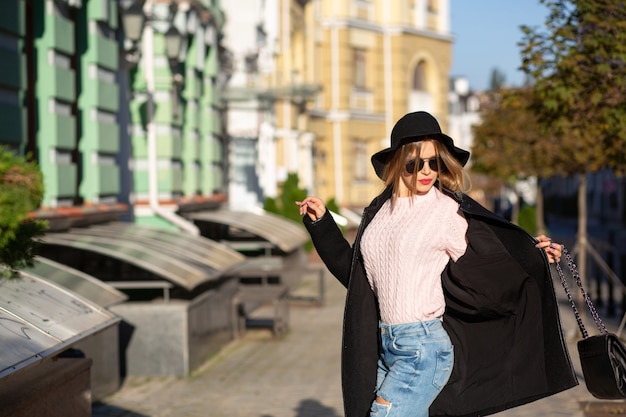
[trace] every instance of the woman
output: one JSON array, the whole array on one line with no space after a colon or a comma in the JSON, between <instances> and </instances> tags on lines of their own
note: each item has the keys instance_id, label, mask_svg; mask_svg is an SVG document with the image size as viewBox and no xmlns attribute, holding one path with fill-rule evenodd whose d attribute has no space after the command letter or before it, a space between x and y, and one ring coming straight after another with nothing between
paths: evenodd
<instances>
[{"instance_id":1,"label":"woman","mask_svg":"<svg viewBox=\"0 0 626 417\"><path fill-rule=\"evenodd\" d=\"M321 200L313 196L296 203L319 254L331 273L347 288L342 357L342 381L346 417L384 416L482 416L542 398L575 386L577 381L563 340L548 262L559 262L562 247L543 235L536 239L523 230L488 211L463 193L465 186L463 167L469 159L469 152L455 147L452 139L443 133L434 117L425 112L408 113L396 123L391 134L391 146L373 155L372 160L376 173L385 183L385 189L364 211L362 220L353 246L346 241Z\"/></svg>"}]
</instances>

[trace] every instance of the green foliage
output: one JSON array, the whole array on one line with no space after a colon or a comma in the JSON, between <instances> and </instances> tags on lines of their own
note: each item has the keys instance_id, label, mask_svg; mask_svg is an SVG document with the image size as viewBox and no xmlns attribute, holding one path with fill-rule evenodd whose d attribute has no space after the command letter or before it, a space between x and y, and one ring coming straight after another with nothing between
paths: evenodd
<instances>
[{"instance_id":1,"label":"green foliage","mask_svg":"<svg viewBox=\"0 0 626 417\"><path fill-rule=\"evenodd\" d=\"M301 223L301 217L298 208L295 204L296 201L302 201L307 195L307 191L299 187L298 175L294 173L290 173L285 181L282 185L277 198L266 198L264 202L264 209L269 212L275 213L287 218Z\"/></svg>"},{"instance_id":2,"label":"green foliage","mask_svg":"<svg viewBox=\"0 0 626 417\"><path fill-rule=\"evenodd\" d=\"M473 127L474 141L472 147L472 171L495 177L507 183L514 184L518 179L533 176L546 177L553 174L552 167L549 162L550 152L558 152L558 149L549 150L547 144L552 143L539 128L536 115L528 108L532 93L530 89L526 87L517 89L503 90L500 94L491 96L492 106L483 110L481 123Z\"/></svg>"},{"instance_id":3,"label":"green foliage","mask_svg":"<svg viewBox=\"0 0 626 417\"><path fill-rule=\"evenodd\" d=\"M299 182L298 175L294 173L290 173L280 189L278 197L276 199L267 197L264 202L264 210L274 213L297 222L301 224L302 220L298 208L295 204L296 201L302 201L307 195L307 191L299 187ZM311 251L313 247L312 243L310 240L304 246L306 251Z\"/></svg>"},{"instance_id":4,"label":"green foliage","mask_svg":"<svg viewBox=\"0 0 626 417\"><path fill-rule=\"evenodd\" d=\"M338 205L336 202L335 198L330 198L325 204L328 210L335 213L339 213L340 210Z\"/></svg>"},{"instance_id":5,"label":"green foliage","mask_svg":"<svg viewBox=\"0 0 626 417\"><path fill-rule=\"evenodd\" d=\"M47 226L46 222L28 218L29 213L38 208L43 196L43 186L42 177L37 165L22 158L5 148L0 147L0 264L3 268L0 276L9 277L16 277L18 269L31 265L38 246L38 238L44 234Z\"/></svg>"},{"instance_id":6,"label":"green foliage","mask_svg":"<svg viewBox=\"0 0 626 417\"><path fill-rule=\"evenodd\" d=\"M299 187L299 181L297 173L290 173L280 189L278 198L266 198L264 202L264 210L277 214L300 223L302 222L302 217L299 213L298 207L295 204L296 201L301 201L308 195L307 190ZM325 203L328 210L338 213L339 208L334 198L329 200ZM312 241L308 241L305 245L305 249L309 251L313 249Z\"/></svg>"},{"instance_id":7,"label":"green foliage","mask_svg":"<svg viewBox=\"0 0 626 417\"><path fill-rule=\"evenodd\" d=\"M44 222L31 219L27 219L22 222L13 233L13 239L9 240L8 243L0 248L0 264L6 267L2 272L1 276L5 278L16 278L19 270L33 265L33 259L37 254L40 243L38 239L45 233L46 223Z\"/></svg>"},{"instance_id":8,"label":"green foliage","mask_svg":"<svg viewBox=\"0 0 626 417\"><path fill-rule=\"evenodd\" d=\"M536 115L540 127L547 132L558 151L550 154L554 159L550 162L561 174L568 175L595 172L604 168L612 168L619 173L626 171L626 110L623 93L626 89L626 9L622 2L606 0L539 0L548 7L549 13L543 29L522 27L524 37L521 43L522 68L534 83L529 107Z\"/></svg>"},{"instance_id":9,"label":"green foliage","mask_svg":"<svg viewBox=\"0 0 626 417\"><path fill-rule=\"evenodd\" d=\"M537 232L537 212L535 207L530 205L524 205L520 210L518 217L518 222L520 227L524 229L534 236L536 236Z\"/></svg>"}]
</instances>

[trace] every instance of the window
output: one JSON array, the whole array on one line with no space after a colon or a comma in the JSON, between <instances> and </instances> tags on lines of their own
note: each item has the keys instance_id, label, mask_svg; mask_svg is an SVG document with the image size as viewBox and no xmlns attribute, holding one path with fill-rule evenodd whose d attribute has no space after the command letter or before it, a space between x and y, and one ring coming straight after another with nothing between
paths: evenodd
<instances>
[{"instance_id":1,"label":"window","mask_svg":"<svg viewBox=\"0 0 626 417\"><path fill-rule=\"evenodd\" d=\"M354 175L356 180L365 180L367 176L368 164L368 159L366 142L362 140L353 140L354 154Z\"/></svg>"},{"instance_id":2,"label":"window","mask_svg":"<svg viewBox=\"0 0 626 417\"><path fill-rule=\"evenodd\" d=\"M436 0L428 0L427 6L429 14L430 13L437 13L438 9L438 1Z\"/></svg>"},{"instance_id":3,"label":"window","mask_svg":"<svg viewBox=\"0 0 626 417\"><path fill-rule=\"evenodd\" d=\"M426 62L422 60L416 65L413 76L413 83L412 90L417 91L426 91Z\"/></svg>"},{"instance_id":4,"label":"window","mask_svg":"<svg viewBox=\"0 0 626 417\"><path fill-rule=\"evenodd\" d=\"M353 48L353 73L354 87L360 89L366 89L366 50L358 48Z\"/></svg>"},{"instance_id":5,"label":"window","mask_svg":"<svg viewBox=\"0 0 626 417\"><path fill-rule=\"evenodd\" d=\"M420 60L413 70L411 84L411 88L409 92L409 110L413 111L417 110L432 111L434 110L434 99L430 91L428 80L428 68L426 60Z\"/></svg>"}]
</instances>

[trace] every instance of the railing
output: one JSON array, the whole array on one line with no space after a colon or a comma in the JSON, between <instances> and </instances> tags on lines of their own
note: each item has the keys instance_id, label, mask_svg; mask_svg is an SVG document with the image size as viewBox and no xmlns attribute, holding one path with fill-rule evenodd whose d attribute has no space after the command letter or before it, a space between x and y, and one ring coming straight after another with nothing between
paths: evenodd
<instances>
[{"instance_id":1,"label":"railing","mask_svg":"<svg viewBox=\"0 0 626 417\"><path fill-rule=\"evenodd\" d=\"M612 259L619 253L618 248L603 241L597 239L589 238L586 243L586 251L590 259L593 263L602 273L593 273L593 269L589 268L586 273L586 285L589 293L595 304L601 308L606 305L607 306L605 314L610 315L618 314L617 303L615 299L616 295L621 294L622 299L621 304L621 314L623 315L616 333L620 335L626 325L626 285L621 278L612 268L607 260L602 256L601 251L605 253L607 258ZM571 247L570 252L573 258L577 259L579 255L579 248L577 242Z\"/></svg>"}]
</instances>

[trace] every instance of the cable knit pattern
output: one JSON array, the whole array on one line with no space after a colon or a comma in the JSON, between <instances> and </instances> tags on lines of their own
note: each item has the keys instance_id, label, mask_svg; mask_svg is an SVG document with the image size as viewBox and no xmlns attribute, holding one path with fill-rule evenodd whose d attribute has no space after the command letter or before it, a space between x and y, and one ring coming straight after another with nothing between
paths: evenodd
<instances>
[{"instance_id":1,"label":"cable knit pattern","mask_svg":"<svg viewBox=\"0 0 626 417\"><path fill-rule=\"evenodd\" d=\"M443 316L445 304L441 282L441 274L450 259L455 261L464 254L467 247L466 236L467 222L460 211L458 203L433 187L427 194L397 199L395 207L391 210L391 200L387 201L364 232L361 244L361 250L369 282L378 298L382 322L389 324L398 324L429 320Z\"/></svg>"}]
</instances>

